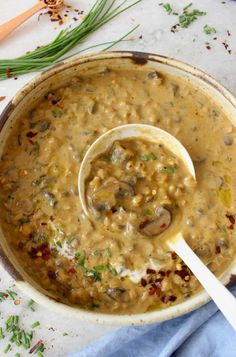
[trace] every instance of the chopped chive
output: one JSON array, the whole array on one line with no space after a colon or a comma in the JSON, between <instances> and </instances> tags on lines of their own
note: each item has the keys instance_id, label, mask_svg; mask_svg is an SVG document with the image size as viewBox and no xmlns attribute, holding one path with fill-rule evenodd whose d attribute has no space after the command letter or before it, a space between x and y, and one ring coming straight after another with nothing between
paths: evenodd
<instances>
[{"instance_id":1,"label":"chopped chive","mask_svg":"<svg viewBox=\"0 0 236 357\"><path fill-rule=\"evenodd\" d=\"M184 10L182 11L185 11L190 7L192 6L192 3L190 3L182 9Z\"/></svg>"},{"instance_id":2,"label":"chopped chive","mask_svg":"<svg viewBox=\"0 0 236 357\"><path fill-rule=\"evenodd\" d=\"M63 114L62 111L57 110L53 110L52 113L53 117L56 118L60 118L62 115Z\"/></svg>"},{"instance_id":3,"label":"chopped chive","mask_svg":"<svg viewBox=\"0 0 236 357\"><path fill-rule=\"evenodd\" d=\"M4 338L2 327L0 327L0 340Z\"/></svg>"},{"instance_id":4,"label":"chopped chive","mask_svg":"<svg viewBox=\"0 0 236 357\"><path fill-rule=\"evenodd\" d=\"M173 174L175 170L173 166L166 165L168 166L164 166L163 170L164 168L164 172L165 171L169 174Z\"/></svg>"},{"instance_id":5,"label":"chopped chive","mask_svg":"<svg viewBox=\"0 0 236 357\"><path fill-rule=\"evenodd\" d=\"M118 274L115 268L113 267L109 264L107 266L108 271L113 275L115 276L118 275Z\"/></svg>"},{"instance_id":6,"label":"chopped chive","mask_svg":"<svg viewBox=\"0 0 236 357\"><path fill-rule=\"evenodd\" d=\"M210 26L206 24L203 29L206 34L209 34L216 33L216 29L214 27L210 27Z\"/></svg>"},{"instance_id":7,"label":"chopped chive","mask_svg":"<svg viewBox=\"0 0 236 357\"><path fill-rule=\"evenodd\" d=\"M8 353L9 349L10 351L11 346L9 343L4 349L3 351L5 354Z\"/></svg>"},{"instance_id":8,"label":"chopped chive","mask_svg":"<svg viewBox=\"0 0 236 357\"><path fill-rule=\"evenodd\" d=\"M20 217L20 220L19 220L22 225L25 224L29 223L30 221L29 217L25 215L23 215L21 219Z\"/></svg>"},{"instance_id":9,"label":"chopped chive","mask_svg":"<svg viewBox=\"0 0 236 357\"><path fill-rule=\"evenodd\" d=\"M150 156L152 160L157 160L157 156L153 153L151 153Z\"/></svg>"},{"instance_id":10,"label":"chopped chive","mask_svg":"<svg viewBox=\"0 0 236 357\"><path fill-rule=\"evenodd\" d=\"M63 336L67 336L69 334L65 332L64 331Z\"/></svg>"},{"instance_id":11,"label":"chopped chive","mask_svg":"<svg viewBox=\"0 0 236 357\"><path fill-rule=\"evenodd\" d=\"M40 343L35 350L34 353L35 354L39 352L43 352L45 348L43 343Z\"/></svg>"},{"instance_id":12,"label":"chopped chive","mask_svg":"<svg viewBox=\"0 0 236 357\"><path fill-rule=\"evenodd\" d=\"M148 216L152 214L152 213L149 209L145 209L143 212L144 217L145 216Z\"/></svg>"},{"instance_id":13,"label":"chopped chive","mask_svg":"<svg viewBox=\"0 0 236 357\"><path fill-rule=\"evenodd\" d=\"M33 329L39 326L40 326L40 322L38 321L34 322L31 326L32 329L33 327Z\"/></svg>"},{"instance_id":14,"label":"chopped chive","mask_svg":"<svg viewBox=\"0 0 236 357\"><path fill-rule=\"evenodd\" d=\"M148 155L144 154L145 155L141 155L140 158L141 161L148 161L149 159Z\"/></svg>"},{"instance_id":15,"label":"chopped chive","mask_svg":"<svg viewBox=\"0 0 236 357\"><path fill-rule=\"evenodd\" d=\"M15 355L15 357L21 357L20 353L18 351Z\"/></svg>"},{"instance_id":16,"label":"chopped chive","mask_svg":"<svg viewBox=\"0 0 236 357\"><path fill-rule=\"evenodd\" d=\"M112 257L112 252L109 246L106 250L108 257L112 258L110 257Z\"/></svg>"},{"instance_id":17,"label":"chopped chive","mask_svg":"<svg viewBox=\"0 0 236 357\"><path fill-rule=\"evenodd\" d=\"M38 351L37 356L39 357L43 357L43 356L42 352Z\"/></svg>"},{"instance_id":18,"label":"chopped chive","mask_svg":"<svg viewBox=\"0 0 236 357\"><path fill-rule=\"evenodd\" d=\"M34 306L33 306L35 302L31 299L30 299L27 304L29 308L33 311L35 311L35 310Z\"/></svg>"},{"instance_id":19,"label":"chopped chive","mask_svg":"<svg viewBox=\"0 0 236 357\"><path fill-rule=\"evenodd\" d=\"M62 248L62 243L60 241L56 241L56 245L61 248Z\"/></svg>"},{"instance_id":20,"label":"chopped chive","mask_svg":"<svg viewBox=\"0 0 236 357\"><path fill-rule=\"evenodd\" d=\"M18 294L16 292L11 290L8 290L6 291L9 297L13 300L15 300L15 296Z\"/></svg>"}]
</instances>

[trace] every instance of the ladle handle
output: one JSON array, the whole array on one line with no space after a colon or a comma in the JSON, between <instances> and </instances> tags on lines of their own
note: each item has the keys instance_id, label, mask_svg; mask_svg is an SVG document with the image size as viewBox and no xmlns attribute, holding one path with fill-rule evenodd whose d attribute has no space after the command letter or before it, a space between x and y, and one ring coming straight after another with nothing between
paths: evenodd
<instances>
[{"instance_id":1,"label":"ladle handle","mask_svg":"<svg viewBox=\"0 0 236 357\"><path fill-rule=\"evenodd\" d=\"M0 41L4 39L7 36L14 30L29 18L37 12L47 6L44 2L45 1L40 1L35 5L21 14L17 16L9 21L1 25L0 26Z\"/></svg>"},{"instance_id":2,"label":"ladle handle","mask_svg":"<svg viewBox=\"0 0 236 357\"><path fill-rule=\"evenodd\" d=\"M189 246L184 239L180 232L174 239L168 242L169 246L173 249L192 271L201 284L205 289L211 297L223 314L228 321L236 331L236 299L230 292L215 276L202 262Z\"/></svg>"}]
</instances>

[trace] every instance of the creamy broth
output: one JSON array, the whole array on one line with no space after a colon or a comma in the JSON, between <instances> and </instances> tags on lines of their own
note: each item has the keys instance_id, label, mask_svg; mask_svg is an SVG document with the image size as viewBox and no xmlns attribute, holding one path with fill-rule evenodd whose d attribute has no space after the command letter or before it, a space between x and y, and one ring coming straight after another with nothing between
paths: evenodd
<instances>
[{"instance_id":1,"label":"creamy broth","mask_svg":"<svg viewBox=\"0 0 236 357\"><path fill-rule=\"evenodd\" d=\"M182 215L182 231L188 243L209 268L218 275L231 263L235 255L235 232L234 227L236 207L235 195L236 189L236 159L235 150L236 132L234 126L213 100L197 88L174 76L147 70L130 70L108 68L92 75L84 73L70 81L67 86L46 94L39 104L19 119L10 135L1 158L0 173L1 225L8 242L26 272L44 288L64 302L77 305L84 308L109 313L139 313L154 309L161 309L185 300L199 290L199 284L191 272L174 252L169 251L165 241L170 233L169 227L156 237L144 237L131 228L123 230L105 221L99 223L86 217L82 210L78 195L77 180L80 164L89 146L99 135L116 126L129 123L143 123L157 126L174 135L185 146L193 160L198 184L191 193L186 210L180 208L184 188L171 182L164 188L165 200L175 198ZM141 187L148 197L156 189L145 184ZM150 209L141 201L138 212ZM152 149L143 155L154 153ZM173 193L169 187L174 184ZM150 162L157 162L150 157Z\"/></svg>"}]
</instances>

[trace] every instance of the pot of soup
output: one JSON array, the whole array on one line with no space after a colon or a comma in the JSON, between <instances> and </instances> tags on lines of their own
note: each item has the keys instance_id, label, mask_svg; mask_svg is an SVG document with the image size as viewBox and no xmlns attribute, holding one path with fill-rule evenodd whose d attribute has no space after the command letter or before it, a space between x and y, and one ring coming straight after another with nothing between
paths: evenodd
<instances>
[{"instance_id":1,"label":"pot of soup","mask_svg":"<svg viewBox=\"0 0 236 357\"><path fill-rule=\"evenodd\" d=\"M77 57L40 74L22 89L8 105L0 117L0 198L1 212L0 255L3 266L16 279L16 284L34 300L56 311L88 321L123 325L149 323L161 321L182 315L206 303L209 298L185 263L167 246L165 238L171 233L165 223L172 218L165 213L172 211L172 217L181 217L181 229L187 242L204 263L227 285L235 269L236 235L236 101L234 96L208 75L184 63L158 55L134 52L108 52L82 57ZM98 156L91 164L91 171L86 183L86 192L91 215L86 215L82 209L78 191L78 176L81 163L88 149L95 140L111 129L126 124L147 124L163 129L178 139L188 151L193 161L198 185L194 187L174 153L152 143L129 138L115 141L111 148Z\"/></svg>"}]
</instances>

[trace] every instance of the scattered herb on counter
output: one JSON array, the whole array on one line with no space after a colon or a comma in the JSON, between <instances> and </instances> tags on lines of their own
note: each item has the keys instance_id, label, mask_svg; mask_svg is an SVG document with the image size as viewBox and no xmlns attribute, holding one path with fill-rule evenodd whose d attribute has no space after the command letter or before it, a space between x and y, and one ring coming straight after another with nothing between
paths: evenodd
<instances>
[{"instance_id":1,"label":"scattered herb on counter","mask_svg":"<svg viewBox=\"0 0 236 357\"><path fill-rule=\"evenodd\" d=\"M179 17L179 23L182 28L186 28L192 23L197 20L198 17L201 16L206 15L206 12L201 11L196 9L195 9L190 12L189 12L186 10L183 11L183 15L182 13Z\"/></svg>"},{"instance_id":2,"label":"scattered herb on counter","mask_svg":"<svg viewBox=\"0 0 236 357\"><path fill-rule=\"evenodd\" d=\"M10 351L11 346L9 343L4 349L3 351L5 354L8 353L9 349Z\"/></svg>"},{"instance_id":3,"label":"scattered herb on counter","mask_svg":"<svg viewBox=\"0 0 236 357\"><path fill-rule=\"evenodd\" d=\"M7 290L6 292L0 292L0 302L4 301L5 300L9 297L13 300L15 300L15 296L17 296L17 293L11 290Z\"/></svg>"},{"instance_id":4,"label":"scattered herb on counter","mask_svg":"<svg viewBox=\"0 0 236 357\"><path fill-rule=\"evenodd\" d=\"M35 309L34 306L33 306L35 302L31 299L30 299L27 304L27 305L34 313Z\"/></svg>"},{"instance_id":5,"label":"scattered herb on counter","mask_svg":"<svg viewBox=\"0 0 236 357\"><path fill-rule=\"evenodd\" d=\"M128 2L125 0L116 6L117 1L112 1L111 3L107 0L97 0L88 13L79 25L72 29L68 28L61 31L53 41L43 46L37 48L31 52L14 59L0 59L0 79L9 78L13 76L31 72L39 71L46 67L60 62L61 57L65 55L68 51L84 42L85 38L90 34L94 32L120 14L142 1L143 0L137 0L129 5L125 6L123 5ZM109 44L105 49L105 51L121 41L134 31L139 26L136 26L121 38L116 41L113 41L105 44ZM97 47L98 45L89 47ZM63 61L67 58L63 57ZM75 54L81 52L83 51L79 51Z\"/></svg>"},{"instance_id":6,"label":"scattered herb on counter","mask_svg":"<svg viewBox=\"0 0 236 357\"><path fill-rule=\"evenodd\" d=\"M37 327L40 326L40 322L39 321L35 321L37 322L34 322L31 326L32 330L33 329Z\"/></svg>"},{"instance_id":7,"label":"scattered herb on counter","mask_svg":"<svg viewBox=\"0 0 236 357\"><path fill-rule=\"evenodd\" d=\"M216 29L213 27L208 26L210 25L205 25L203 29L206 34L209 34L216 33Z\"/></svg>"},{"instance_id":8,"label":"scattered herb on counter","mask_svg":"<svg viewBox=\"0 0 236 357\"><path fill-rule=\"evenodd\" d=\"M162 4L158 4L163 6L163 7L169 15L171 14L173 10L172 9L171 5L168 3L164 3L166 4L160 3Z\"/></svg>"}]
</instances>

